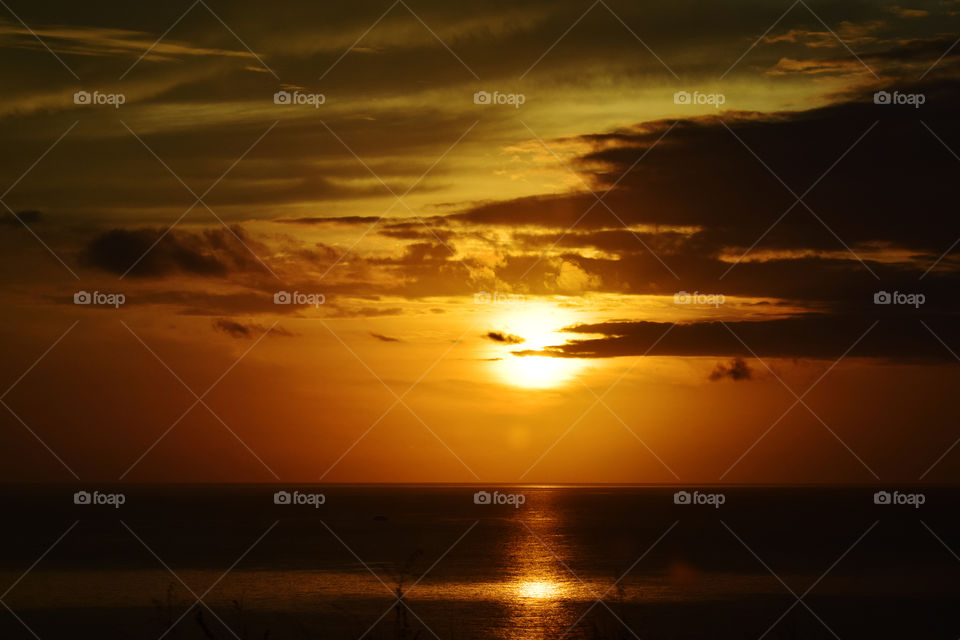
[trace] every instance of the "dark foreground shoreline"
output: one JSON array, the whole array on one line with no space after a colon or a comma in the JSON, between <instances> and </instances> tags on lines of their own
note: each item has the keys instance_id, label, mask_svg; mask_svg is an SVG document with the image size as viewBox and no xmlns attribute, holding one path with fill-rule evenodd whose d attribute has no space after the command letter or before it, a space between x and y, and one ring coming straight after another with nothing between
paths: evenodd
<instances>
[{"instance_id":1,"label":"dark foreground shoreline","mask_svg":"<svg viewBox=\"0 0 960 640\"><path fill-rule=\"evenodd\" d=\"M0 488L5 523L0 534L0 570L7 609L0 609L0 638L174 638L432 638L579 638L955 638L960 636L960 517L960 490L948 487L520 487L344 485L7 485Z\"/></svg>"}]
</instances>

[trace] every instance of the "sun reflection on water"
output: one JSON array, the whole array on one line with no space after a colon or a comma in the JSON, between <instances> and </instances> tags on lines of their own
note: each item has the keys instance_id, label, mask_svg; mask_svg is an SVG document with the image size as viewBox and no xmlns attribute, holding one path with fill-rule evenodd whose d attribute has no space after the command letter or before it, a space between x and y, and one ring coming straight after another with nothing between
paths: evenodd
<instances>
[{"instance_id":1,"label":"sun reflection on water","mask_svg":"<svg viewBox=\"0 0 960 640\"><path fill-rule=\"evenodd\" d=\"M548 637L561 637L576 620L577 611L586 597L578 581L567 566L573 559L575 551L569 546L569 540L561 534L561 513L557 510L553 492L536 492L528 495L524 516L503 551L510 570L499 587L501 601L508 603L510 622L511 640L530 640Z\"/></svg>"},{"instance_id":2,"label":"sun reflection on water","mask_svg":"<svg viewBox=\"0 0 960 640\"><path fill-rule=\"evenodd\" d=\"M555 598L560 593L560 587L556 583L544 581L526 581L519 583L516 590L518 595L525 598L538 599L542 600Z\"/></svg>"}]
</instances>

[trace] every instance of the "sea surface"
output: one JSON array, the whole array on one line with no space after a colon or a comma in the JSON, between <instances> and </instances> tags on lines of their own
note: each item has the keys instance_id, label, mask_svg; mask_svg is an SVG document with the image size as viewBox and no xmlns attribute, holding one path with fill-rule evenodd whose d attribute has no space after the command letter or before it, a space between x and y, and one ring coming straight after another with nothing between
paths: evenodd
<instances>
[{"instance_id":1,"label":"sea surface","mask_svg":"<svg viewBox=\"0 0 960 640\"><path fill-rule=\"evenodd\" d=\"M941 487L575 487L171 485L169 486L7 486L0 489L3 518L0 548L0 639L280 639L437 638L441 639L628 638L960 638L960 490ZM91 504L73 503L78 490L88 492ZM877 490L890 494L890 503L875 500Z\"/></svg>"}]
</instances>

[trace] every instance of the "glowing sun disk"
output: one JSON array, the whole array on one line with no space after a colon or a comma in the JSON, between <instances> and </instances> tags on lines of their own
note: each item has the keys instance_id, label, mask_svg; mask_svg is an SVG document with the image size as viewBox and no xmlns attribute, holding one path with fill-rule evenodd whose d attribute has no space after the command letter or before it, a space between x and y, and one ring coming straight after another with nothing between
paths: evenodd
<instances>
[{"instance_id":1,"label":"glowing sun disk","mask_svg":"<svg viewBox=\"0 0 960 640\"><path fill-rule=\"evenodd\" d=\"M532 388L548 388L561 386L583 367L582 360L541 356L516 356L511 351L538 351L547 346L563 344L570 335L557 331L576 322L576 316L568 310L545 304L530 304L522 308L513 308L503 313L497 320L497 328L510 334L520 336L525 341L518 345L510 345L509 352L503 354L500 368L503 379L513 386Z\"/></svg>"}]
</instances>

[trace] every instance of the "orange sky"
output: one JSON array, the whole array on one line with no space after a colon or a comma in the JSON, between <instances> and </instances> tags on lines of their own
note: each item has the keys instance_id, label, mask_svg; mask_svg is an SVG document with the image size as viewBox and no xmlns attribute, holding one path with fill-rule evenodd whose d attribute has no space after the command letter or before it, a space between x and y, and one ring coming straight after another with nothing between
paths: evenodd
<instances>
[{"instance_id":1,"label":"orange sky","mask_svg":"<svg viewBox=\"0 0 960 640\"><path fill-rule=\"evenodd\" d=\"M874 2L812 14L743 3L737 12L665 3L649 6L531 3L452 8L439 3L341 8L292 6L267 17L247 5L192 11L158 42L173 19L152 9L99 15L55 4L0 18L0 71L9 90L0 109L0 134L11 151L0 162L0 285L3 352L2 479L9 481L229 481L634 483L956 481L959 461L953 390L960 379L955 215L957 158L955 3L928 3L909 8ZM77 292L98 293L92 304L74 304Z\"/></svg>"}]
</instances>

